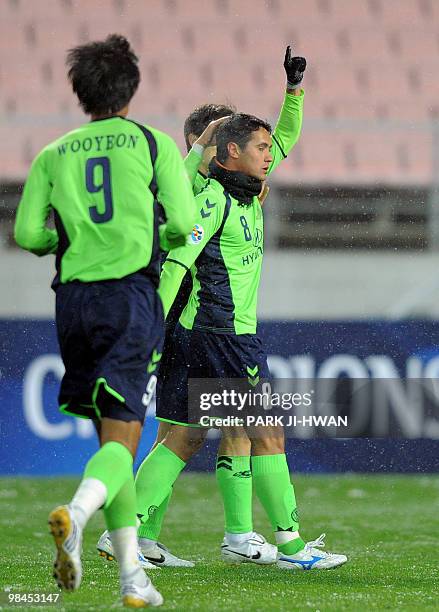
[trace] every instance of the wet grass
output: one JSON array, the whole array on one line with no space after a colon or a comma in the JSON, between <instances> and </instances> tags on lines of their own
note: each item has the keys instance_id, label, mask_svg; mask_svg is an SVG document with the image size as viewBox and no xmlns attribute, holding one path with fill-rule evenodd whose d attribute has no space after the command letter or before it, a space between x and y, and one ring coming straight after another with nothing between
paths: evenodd
<instances>
[{"instance_id":1,"label":"wet grass","mask_svg":"<svg viewBox=\"0 0 439 612\"><path fill-rule=\"evenodd\" d=\"M238 610L282 611L309 610L437 610L439 598L439 568L436 537L439 532L439 476L369 476L355 475L299 476L294 479L299 503L303 537L313 539L326 531L327 549L347 554L350 562L337 570L324 572L295 572L254 565L226 566L219 559L219 548L223 531L221 503L213 475L184 474L177 483L161 539L175 552L197 562L195 569L162 568L149 574L166 599L163 610L233 611ZM77 484L75 479L48 479L2 478L0 482L0 528L2 540L0 580L1 606L5 609L5 589L10 593L57 592L51 574L53 548L47 529L47 514L54 505L69 500ZM120 608L116 565L103 560L95 553L95 543L103 528L103 519L99 514L89 523L84 542L84 579L80 590L73 594L63 594L61 604L33 608L40 610L106 610ZM259 504L255 501L255 529L273 541L268 522ZM16 609L29 609L21 603Z\"/></svg>"}]
</instances>

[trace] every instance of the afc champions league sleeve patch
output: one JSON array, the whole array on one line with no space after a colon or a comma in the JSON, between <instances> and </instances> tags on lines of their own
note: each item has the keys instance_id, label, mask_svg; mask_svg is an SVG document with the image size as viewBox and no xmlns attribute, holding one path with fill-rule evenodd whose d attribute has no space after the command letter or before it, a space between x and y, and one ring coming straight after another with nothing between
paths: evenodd
<instances>
[{"instance_id":1,"label":"afc champions league sleeve patch","mask_svg":"<svg viewBox=\"0 0 439 612\"><path fill-rule=\"evenodd\" d=\"M201 225L197 224L195 224L190 235L188 237L188 241L187 239L188 244L195 245L197 245L202 242L202 241L204 237L204 229Z\"/></svg>"}]
</instances>

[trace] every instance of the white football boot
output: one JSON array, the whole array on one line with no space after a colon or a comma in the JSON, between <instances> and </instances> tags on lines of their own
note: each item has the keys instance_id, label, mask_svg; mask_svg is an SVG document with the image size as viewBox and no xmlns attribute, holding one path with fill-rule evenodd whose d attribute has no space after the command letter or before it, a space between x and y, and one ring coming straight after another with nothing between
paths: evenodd
<instances>
[{"instance_id":1,"label":"white football boot","mask_svg":"<svg viewBox=\"0 0 439 612\"><path fill-rule=\"evenodd\" d=\"M53 575L59 587L68 591L74 591L80 586L82 575L81 555L82 545L82 531L76 521L69 506L65 505L56 508L50 513L48 522L50 531L54 539L57 550L56 558L55 558Z\"/></svg>"},{"instance_id":2,"label":"white football boot","mask_svg":"<svg viewBox=\"0 0 439 612\"><path fill-rule=\"evenodd\" d=\"M115 555L110 536L108 531L106 530L101 535L96 546L100 556L110 561L115 560ZM159 566L148 561L141 552L140 548L138 548L138 560L141 567L146 570L155 569Z\"/></svg>"},{"instance_id":3,"label":"white football boot","mask_svg":"<svg viewBox=\"0 0 439 612\"><path fill-rule=\"evenodd\" d=\"M182 559L171 553L167 547L158 542L147 541L143 538L139 538L139 544L140 550L146 560L158 567L194 567L195 564L191 561Z\"/></svg>"},{"instance_id":4,"label":"white football boot","mask_svg":"<svg viewBox=\"0 0 439 612\"><path fill-rule=\"evenodd\" d=\"M238 564L243 563L270 564L275 563L277 559L277 547L267 542L262 535L252 532L250 536L243 542L238 544L230 544L225 535L221 548L221 555L223 560L228 563L234 563Z\"/></svg>"},{"instance_id":5,"label":"white football boot","mask_svg":"<svg viewBox=\"0 0 439 612\"><path fill-rule=\"evenodd\" d=\"M280 553L278 555L277 566L283 569L296 570L332 569L342 565L347 562L347 556L338 554L328 553L317 549L325 546L324 539L326 534L322 534L317 540L308 542L302 550L292 555L287 555Z\"/></svg>"},{"instance_id":6,"label":"white football boot","mask_svg":"<svg viewBox=\"0 0 439 612\"><path fill-rule=\"evenodd\" d=\"M162 605L164 600L162 596L153 585L148 576L139 568L142 575L139 575L138 571L134 571L132 575L121 579L121 594L124 607L141 608L147 607L150 605L154 607Z\"/></svg>"}]
</instances>

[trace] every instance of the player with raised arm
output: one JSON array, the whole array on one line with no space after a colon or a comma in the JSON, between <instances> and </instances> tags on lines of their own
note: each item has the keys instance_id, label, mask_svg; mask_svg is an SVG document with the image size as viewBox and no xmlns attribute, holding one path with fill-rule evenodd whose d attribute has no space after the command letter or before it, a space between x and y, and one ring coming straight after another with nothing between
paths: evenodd
<instances>
[{"instance_id":1,"label":"player with raised arm","mask_svg":"<svg viewBox=\"0 0 439 612\"><path fill-rule=\"evenodd\" d=\"M111 34L105 41L86 44L70 50L67 57L68 77L83 109L92 120L45 147L33 162L18 210L15 228L16 241L21 247L38 255L56 253L57 274L52 285L56 293L56 324L61 353L66 370L59 393L60 409L65 413L94 419L101 447L89 460L81 482L70 503L56 508L50 513L49 522L57 551L53 575L61 589L76 590L81 582L81 551L83 530L91 516L102 507L119 565L122 601L126 607L160 606L163 599L140 566L137 553L135 488L132 469L146 409L154 390L163 341L163 309L157 290L159 278L159 242L168 247L183 244L192 227L195 213L193 197L181 157L175 142L163 132L127 119L128 107L141 79L137 59L125 37ZM158 199L163 205L168 222L158 228ZM56 230L47 229L46 222L51 209L54 213Z\"/></svg>"},{"instance_id":2,"label":"player with raised arm","mask_svg":"<svg viewBox=\"0 0 439 612\"><path fill-rule=\"evenodd\" d=\"M190 458L204 442L206 430L188 426L187 385L189 378L245 378L254 383L269 376L266 357L256 332L256 305L263 253L263 216L258 196L273 161L271 129L268 124L252 116L237 114L223 123L217 132L217 158L210 163L208 184L196 198L200 211L196 224L197 232L185 247L170 252L163 268L160 287L166 313L177 294L180 281L190 268L194 284L190 298L182 314L174 336L174 344L176 368L162 390L159 417L168 419L172 424L162 443L158 444L144 462L143 485L144 518L150 508L158 507L169 493L176 478ZM318 550L323 544L323 538L306 543L300 538L296 503L285 454L283 432L268 427L260 438L251 438L251 471L256 492L270 518L278 547L278 566L290 569L326 569L346 563L346 556L329 554ZM223 558L233 562L252 562L264 556L266 544L253 533L232 532L226 535L222 548ZM289 84L300 82L305 64L304 58L291 58L287 49L285 64ZM236 496L225 509L226 517L233 517L233 500L236 509L235 519L243 524L239 516L242 500ZM139 500L141 496L138 475L136 489ZM221 461L234 473L228 461Z\"/></svg>"},{"instance_id":3,"label":"player with raised arm","mask_svg":"<svg viewBox=\"0 0 439 612\"><path fill-rule=\"evenodd\" d=\"M237 435L229 435L225 429L218 452L216 475L224 506L226 539L238 555L249 547L257 547L259 554L252 561L256 563L275 562L276 549L266 543L263 537L253 532L252 511L252 474L250 466L251 443L243 430ZM214 133L226 116L236 112L235 107L207 104L195 109L187 118L184 125L184 134L188 153L185 164L195 195L206 186L209 165L216 152ZM287 47L284 60L287 83L283 104L273 133L272 158L267 174L271 173L288 154L299 138L302 124L304 93L301 83L306 65L304 57L291 57L291 48ZM157 565L188 566L194 563L178 558L158 542L163 520L172 492L172 487L164 500L157 508L148 505L148 493L143 484L143 473L148 480L151 467L149 456L139 468L136 478L136 489L138 496L138 512L142 519L138 532L141 551L149 561ZM191 273L186 273L179 291L166 321L166 336L157 389L157 417L160 423L156 442L151 450L164 439L172 424L165 404L161 400L161 388L172 375L176 358L172 337L175 327L192 289ZM99 540L97 547L101 555L111 559L114 555L108 532L104 532ZM262 204L269 190L265 186L258 198Z\"/></svg>"},{"instance_id":4,"label":"player with raised arm","mask_svg":"<svg viewBox=\"0 0 439 612\"><path fill-rule=\"evenodd\" d=\"M246 378L257 389L258 380L269 379L266 355L257 334L256 306L263 256L263 215L258 196L271 162L271 127L265 122L250 115L236 114L219 127L217 135L217 155L210 164L209 182L196 199L200 212L196 223L200 228L201 239L171 251L163 267L160 288L166 314L175 298L180 282L187 270L191 270L194 286L189 300L180 318L174 337L177 366L172 377L162 390L163 407L174 421L164 440L150 455L156 462L166 460L168 466L159 487L155 487L153 478L149 483L150 503L158 506L185 464L204 441L206 429L190 426L187 402L189 378ZM346 563L346 556L330 554L318 550L323 544L323 538L306 543L300 538L296 502L285 455L283 432L278 427L260 428L257 438L251 431L251 468L256 492L272 524L278 548L278 567L292 569L328 569ZM230 544L226 537L222 547L224 558L232 562L249 562L262 555L257 537L244 535L247 539L240 550L238 540Z\"/></svg>"}]
</instances>

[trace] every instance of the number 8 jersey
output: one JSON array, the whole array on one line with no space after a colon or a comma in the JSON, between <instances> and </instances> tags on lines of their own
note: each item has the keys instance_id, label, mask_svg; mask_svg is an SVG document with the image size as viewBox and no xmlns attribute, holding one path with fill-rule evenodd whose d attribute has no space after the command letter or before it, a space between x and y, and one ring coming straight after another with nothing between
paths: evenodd
<instances>
[{"instance_id":1,"label":"number 8 jersey","mask_svg":"<svg viewBox=\"0 0 439 612\"><path fill-rule=\"evenodd\" d=\"M180 318L180 324L187 329L198 329L218 333L241 334L255 334L257 325L257 294L260 281L263 251L263 217L261 205L257 197L248 205L241 204L227 192L217 180L209 179L205 187L195 198L199 212L194 228L185 246L171 250L164 264L159 289L166 313L172 304L183 276L190 268L193 281L193 288L188 302Z\"/></svg>"},{"instance_id":2,"label":"number 8 jersey","mask_svg":"<svg viewBox=\"0 0 439 612\"><path fill-rule=\"evenodd\" d=\"M174 141L164 133L118 116L93 121L67 134L45 147L34 160L18 210L15 228L16 243L38 255L57 253L57 282L64 283L75 280L86 282L121 278L138 271L145 271L158 285L159 269L158 199L165 209L167 224L160 233L169 245L176 246L192 229L195 212L193 196L180 153ZM56 230L47 229L46 222L52 208L54 212Z\"/></svg>"}]
</instances>

